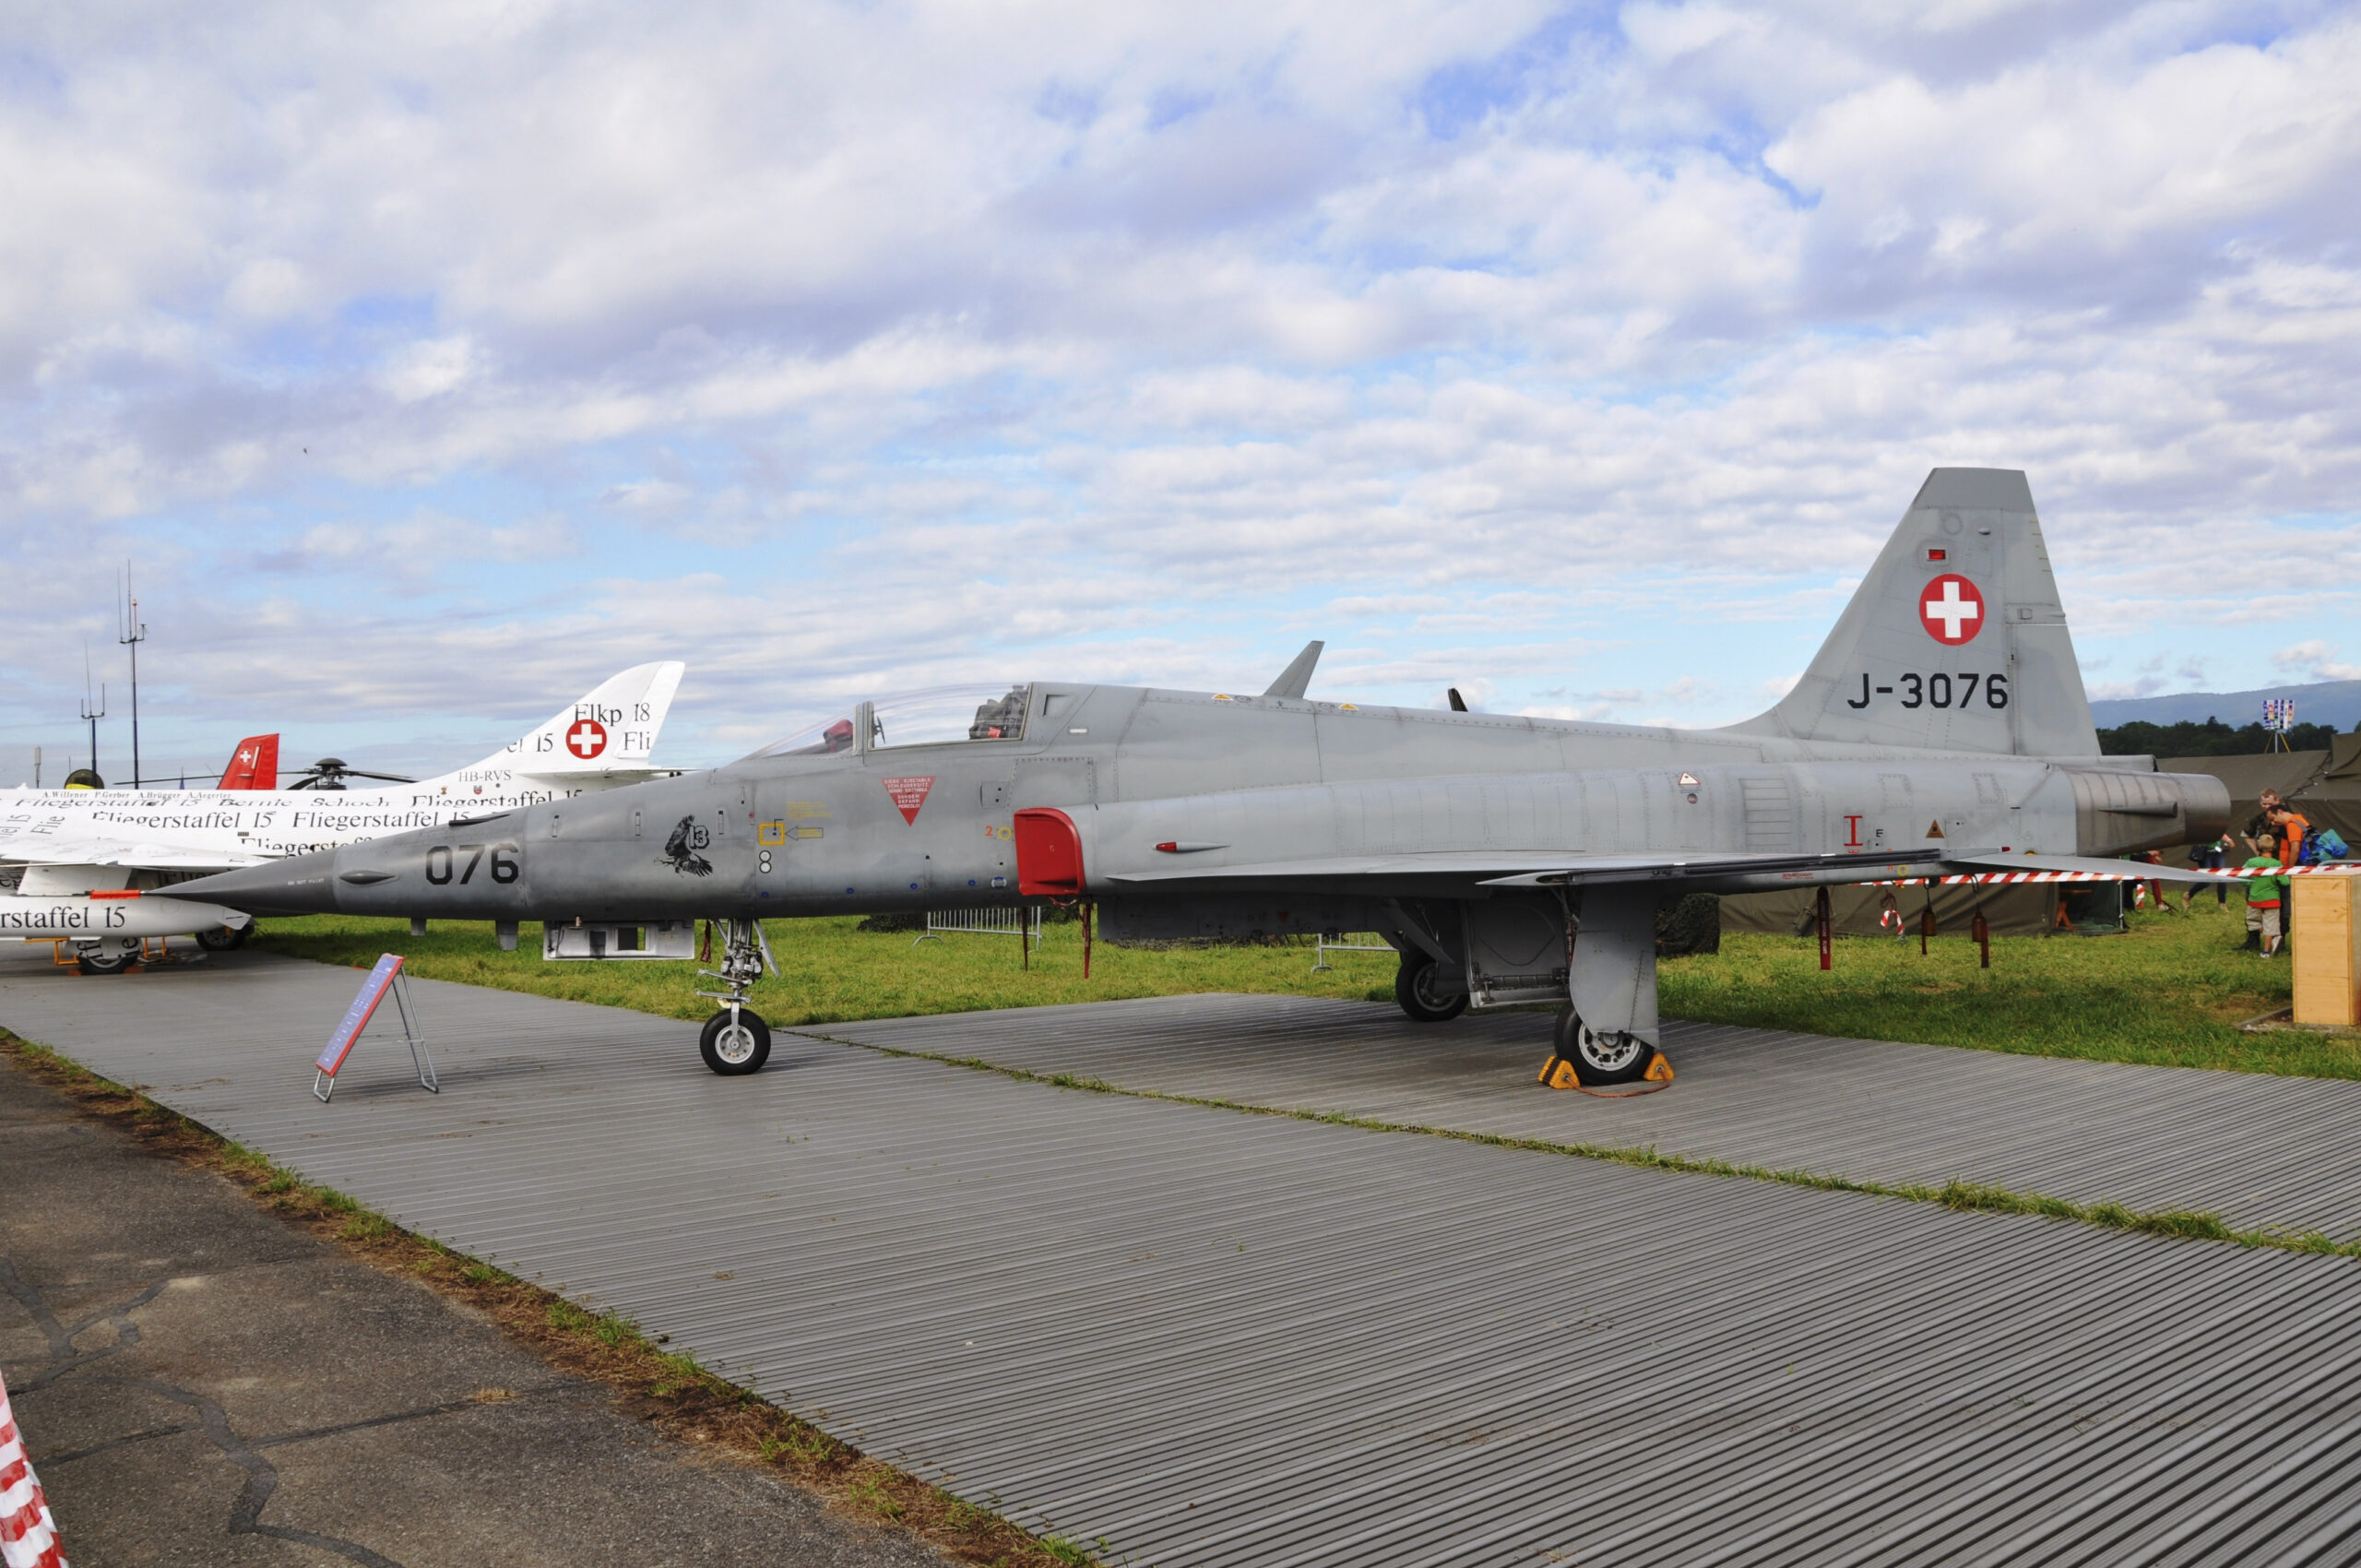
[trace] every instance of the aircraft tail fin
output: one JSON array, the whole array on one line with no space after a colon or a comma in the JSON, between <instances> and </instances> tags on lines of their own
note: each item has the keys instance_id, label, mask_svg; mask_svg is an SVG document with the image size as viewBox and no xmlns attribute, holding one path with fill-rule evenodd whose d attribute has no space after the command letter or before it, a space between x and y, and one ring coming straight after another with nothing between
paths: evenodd
<instances>
[{"instance_id":1,"label":"aircraft tail fin","mask_svg":"<svg viewBox=\"0 0 2361 1568\"><path fill-rule=\"evenodd\" d=\"M248 737L239 742L217 787L220 790L276 790L278 787L279 735L273 733Z\"/></svg>"},{"instance_id":2,"label":"aircraft tail fin","mask_svg":"<svg viewBox=\"0 0 2361 1568\"><path fill-rule=\"evenodd\" d=\"M650 754L686 667L681 660L644 663L618 673L500 751L468 768L424 782L415 788L471 781L487 773L555 778L588 778L613 773L639 774L648 771Z\"/></svg>"},{"instance_id":3,"label":"aircraft tail fin","mask_svg":"<svg viewBox=\"0 0 2361 1568\"><path fill-rule=\"evenodd\" d=\"M2026 478L2019 469L1934 469L1800 681L1773 709L1730 729L1829 742L1913 747L2034 756L2090 757L2099 753L2091 710Z\"/></svg>"}]
</instances>

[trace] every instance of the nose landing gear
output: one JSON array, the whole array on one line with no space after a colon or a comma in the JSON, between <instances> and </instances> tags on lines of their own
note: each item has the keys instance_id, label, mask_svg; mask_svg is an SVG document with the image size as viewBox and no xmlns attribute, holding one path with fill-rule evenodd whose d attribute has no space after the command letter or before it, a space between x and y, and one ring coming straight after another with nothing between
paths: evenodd
<instances>
[{"instance_id":1,"label":"nose landing gear","mask_svg":"<svg viewBox=\"0 0 2361 1568\"><path fill-rule=\"evenodd\" d=\"M700 1036L700 1054L710 1070L720 1075L738 1075L754 1073L765 1063L771 1047L770 1032L765 1020L753 1013L733 1007L718 1013L705 1024Z\"/></svg>"},{"instance_id":2,"label":"nose landing gear","mask_svg":"<svg viewBox=\"0 0 2361 1568\"><path fill-rule=\"evenodd\" d=\"M777 966L758 921L726 920L713 922L723 937L723 951L718 970L699 970L700 977L718 981L725 990L695 992L698 996L725 1004L705 1025L700 1035L700 1054L709 1070L720 1075L744 1075L759 1071L765 1063L772 1045L767 1022L746 1007L747 992L767 968L776 974Z\"/></svg>"}]
</instances>

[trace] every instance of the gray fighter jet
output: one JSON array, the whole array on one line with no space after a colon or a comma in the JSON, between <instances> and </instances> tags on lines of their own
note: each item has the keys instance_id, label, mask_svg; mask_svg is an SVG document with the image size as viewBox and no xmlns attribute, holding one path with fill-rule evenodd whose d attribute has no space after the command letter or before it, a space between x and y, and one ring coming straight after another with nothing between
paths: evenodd
<instances>
[{"instance_id":1,"label":"gray fighter jet","mask_svg":"<svg viewBox=\"0 0 2361 1568\"><path fill-rule=\"evenodd\" d=\"M1555 1051L1585 1085L1640 1079L1658 1062L1654 917L1662 902L1691 891L1735 892L1994 869L2130 873L2117 855L2215 835L2229 813L2225 789L2209 775L2157 773L2150 758L2102 757L2030 490L2021 471L1934 469L1798 685L1766 714L1721 730L1661 729L1309 700L1316 642L1264 693L1203 693L1047 682L876 703L712 771L483 816L187 883L169 891L261 913L320 911L495 921L507 946L520 920L546 921L548 956L687 956L692 921L710 920L724 937L702 1054L716 1073L753 1073L767 1058L768 1029L745 1001L766 959L763 918L1087 900L1109 938L1240 937L1259 932L1379 931L1401 954L1395 994L1410 1017L1441 1023L1472 1005L1560 1002Z\"/></svg>"}]
</instances>

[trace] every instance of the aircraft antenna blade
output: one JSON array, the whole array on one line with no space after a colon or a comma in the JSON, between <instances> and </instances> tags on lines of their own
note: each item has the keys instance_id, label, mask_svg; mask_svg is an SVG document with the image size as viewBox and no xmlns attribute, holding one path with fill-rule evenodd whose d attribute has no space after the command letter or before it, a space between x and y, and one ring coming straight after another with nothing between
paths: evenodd
<instances>
[{"instance_id":1,"label":"aircraft antenna blade","mask_svg":"<svg viewBox=\"0 0 2361 1568\"><path fill-rule=\"evenodd\" d=\"M1300 699L1304 697L1311 679L1324 647L1324 641L1314 640L1308 643L1296 658L1266 690L1264 695Z\"/></svg>"}]
</instances>

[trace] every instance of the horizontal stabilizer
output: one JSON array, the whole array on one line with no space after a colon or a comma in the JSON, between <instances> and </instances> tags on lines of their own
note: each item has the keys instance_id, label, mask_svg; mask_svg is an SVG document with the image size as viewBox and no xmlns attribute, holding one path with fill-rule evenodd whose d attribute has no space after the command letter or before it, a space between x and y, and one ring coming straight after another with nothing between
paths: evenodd
<instances>
[{"instance_id":1,"label":"horizontal stabilizer","mask_svg":"<svg viewBox=\"0 0 2361 1568\"><path fill-rule=\"evenodd\" d=\"M1324 647L1324 641L1314 640L1308 643L1296 658L1266 690L1264 695L1299 699L1305 696L1309 683Z\"/></svg>"}]
</instances>

